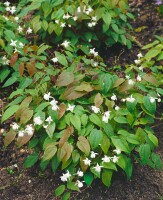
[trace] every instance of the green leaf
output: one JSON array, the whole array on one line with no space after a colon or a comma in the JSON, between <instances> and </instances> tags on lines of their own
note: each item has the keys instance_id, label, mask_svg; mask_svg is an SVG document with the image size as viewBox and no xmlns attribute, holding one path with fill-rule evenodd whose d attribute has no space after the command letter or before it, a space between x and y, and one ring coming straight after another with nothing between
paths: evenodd
<instances>
[{"instance_id":1,"label":"green leaf","mask_svg":"<svg viewBox=\"0 0 163 200\"><path fill-rule=\"evenodd\" d=\"M89 116L91 122L92 122L97 125L97 126L102 127L102 122L98 115L94 113Z\"/></svg>"},{"instance_id":2,"label":"green leaf","mask_svg":"<svg viewBox=\"0 0 163 200\"><path fill-rule=\"evenodd\" d=\"M155 49L150 49L145 56L145 58L149 61L153 58L157 56L161 51L160 49L154 48Z\"/></svg>"},{"instance_id":3,"label":"green leaf","mask_svg":"<svg viewBox=\"0 0 163 200\"><path fill-rule=\"evenodd\" d=\"M132 144L140 144L139 137L136 135L132 134L128 134L126 138L127 141Z\"/></svg>"},{"instance_id":4,"label":"green leaf","mask_svg":"<svg viewBox=\"0 0 163 200\"><path fill-rule=\"evenodd\" d=\"M15 76L10 77L7 81L6 81L2 87L5 88L3 87L7 87L11 85L17 81L19 79Z\"/></svg>"},{"instance_id":5,"label":"green leaf","mask_svg":"<svg viewBox=\"0 0 163 200\"><path fill-rule=\"evenodd\" d=\"M67 67L68 65L68 63L65 55L60 53L56 51L55 50L55 54L58 59L58 62L64 66Z\"/></svg>"},{"instance_id":6,"label":"green leaf","mask_svg":"<svg viewBox=\"0 0 163 200\"><path fill-rule=\"evenodd\" d=\"M44 160L46 161L42 160L41 160L40 164L40 168L42 171L46 171L45 170L47 167L49 163L49 160Z\"/></svg>"},{"instance_id":7,"label":"green leaf","mask_svg":"<svg viewBox=\"0 0 163 200\"><path fill-rule=\"evenodd\" d=\"M128 144L124 138L120 138L116 136L112 136L111 139L113 143L116 148L121 150L122 151L127 152L125 153L130 153L130 150Z\"/></svg>"},{"instance_id":8,"label":"green leaf","mask_svg":"<svg viewBox=\"0 0 163 200\"><path fill-rule=\"evenodd\" d=\"M35 110L35 112L41 111L49 105L49 102L44 102L40 104Z\"/></svg>"},{"instance_id":9,"label":"green leaf","mask_svg":"<svg viewBox=\"0 0 163 200\"><path fill-rule=\"evenodd\" d=\"M118 24L111 24L112 29L118 34L120 33L120 31L117 25Z\"/></svg>"},{"instance_id":10,"label":"green leaf","mask_svg":"<svg viewBox=\"0 0 163 200\"><path fill-rule=\"evenodd\" d=\"M47 128L46 127L46 131L49 137L52 138L53 138L54 133L56 126L55 122L54 122L50 124L49 124Z\"/></svg>"},{"instance_id":11,"label":"green leaf","mask_svg":"<svg viewBox=\"0 0 163 200\"><path fill-rule=\"evenodd\" d=\"M107 163L105 162L104 161L103 166L104 168L113 170L117 171L116 165L112 162Z\"/></svg>"},{"instance_id":12,"label":"green leaf","mask_svg":"<svg viewBox=\"0 0 163 200\"><path fill-rule=\"evenodd\" d=\"M104 130L106 134L108 137L109 138L111 138L111 136L114 136L114 132L112 127L111 124L106 123L108 124L106 124L105 122L104 129Z\"/></svg>"},{"instance_id":13,"label":"green leaf","mask_svg":"<svg viewBox=\"0 0 163 200\"><path fill-rule=\"evenodd\" d=\"M54 142L49 144L48 144L45 149L43 157L43 160L49 160L56 154L57 150L56 143Z\"/></svg>"},{"instance_id":14,"label":"green leaf","mask_svg":"<svg viewBox=\"0 0 163 200\"><path fill-rule=\"evenodd\" d=\"M68 182L67 184L67 188L71 190L78 191L79 191L79 189L76 183L77 182Z\"/></svg>"},{"instance_id":15,"label":"green leaf","mask_svg":"<svg viewBox=\"0 0 163 200\"><path fill-rule=\"evenodd\" d=\"M52 8L49 2L44 2L42 3L42 7L44 14L45 19L51 12L52 10Z\"/></svg>"},{"instance_id":16,"label":"green leaf","mask_svg":"<svg viewBox=\"0 0 163 200\"><path fill-rule=\"evenodd\" d=\"M100 76L100 80L99 83L103 93L106 94L107 94L108 91L112 88L113 84L113 76L109 74L103 74Z\"/></svg>"},{"instance_id":17,"label":"green leaf","mask_svg":"<svg viewBox=\"0 0 163 200\"><path fill-rule=\"evenodd\" d=\"M94 149L98 147L102 140L103 136L102 131L101 130L93 129L90 134L89 139L92 149Z\"/></svg>"},{"instance_id":18,"label":"green leaf","mask_svg":"<svg viewBox=\"0 0 163 200\"><path fill-rule=\"evenodd\" d=\"M143 100L143 104L145 108L146 108L149 113L154 114L155 114L156 110L156 102L151 103L150 101L150 97L146 96L144 96Z\"/></svg>"},{"instance_id":19,"label":"green leaf","mask_svg":"<svg viewBox=\"0 0 163 200\"><path fill-rule=\"evenodd\" d=\"M110 147L110 141L108 137L104 134L103 133L103 137L101 143L101 149L103 150L104 154L107 154Z\"/></svg>"},{"instance_id":20,"label":"green leaf","mask_svg":"<svg viewBox=\"0 0 163 200\"><path fill-rule=\"evenodd\" d=\"M92 173L90 172L86 172L84 175L84 180L87 186L91 185L92 182L94 178Z\"/></svg>"},{"instance_id":21,"label":"green leaf","mask_svg":"<svg viewBox=\"0 0 163 200\"><path fill-rule=\"evenodd\" d=\"M113 172L112 170L105 170L107 169L103 170L102 175L102 181L104 184L105 185L108 187L110 186Z\"/></svg>"},{"instance_id":22,"label":"green leaf","mask_svg":"<svg viewBox=\"0 0 163 200\"><path fill-rule=\"evenodd\" d=\"M3 122L8 119L10 118L8 117L10 117L19 109L19 105L14 105L10 107L4 112L4 113L2 117L1 122Z\"/></svg>"},{"instance_id":23,"label":"green leaf","mask_svg":"<svg viewBox=\"0 0 163 200\"><path fill-rule=\"evenodd\" d=\"M126 163L125 156L121 154L121 156L120 154L118 160L117 165L123 169L124 171L126 167Z\"/></svg>"},{"instance_id":24,"label":"green leaf","mask_svg":"<svg viewBox=\"0 0 163 200\"><path fill-rule=\"evenodd\" d=\"M162 168L162 162L160 156L158 154L152 153L151 157L153 162L154 162L154 163L156 167L156 168L161 170Z\"/></svg>"},{"instance_id":25,"label":"green leaf","mask_svg":"<svg viewBox=\"0 0 163 200\"><path fill-rule=\"evenodd\" d=\"M124 124L128 123L127 119L126 118L122 116L117 116L119 117L114 117L114 120L119 123L122 124Z\"/></svg>"},{"instance_id":26,"label":"green leaf","mask_svg":"<svg viewBox=\"0 0 163 200\"><path fill-rule=\"evenodd\" d=\"M111 21L111 15L108 11L107 13L103 13L102 17L103 19L103 20L107 26L109 28Z\"/></svg>"},{"instance_id":27,"label":"green leaf","mask_svg":"<svg viewBox=\"0 0 163 200\"><path fill-rule=\"evenodd\" d=\"M38 158L38 154L34 153L30 155L25 159L24 163L24 167L27 168L29 168L33 166L38 160L39 156Z\"/></svg>"},{"instance_id":28,"label":"green leaf","mask_svg":"<svg viewBox=\"0 0 163 200\"><path fill-rule=\"evenodd\" d=\"M158 145L158 141L157 137L150 132L148 133L148 137L153 144L157 147Z\"/></svg>"},{"instance_id":29,"label":"green leaf","mask_svg":"<svg viewBox=\"0 0 163 200\"><path fill-rule=\"evenodd\" d=\"M55 194L57 198L59 195L60 197L61 193L62 195L65 190L65 185L60 185L55 191Z\"/></svg>"},{"instance_id":30,"label":"green leaf","mask_svg":"<svg viewBox=\"0 0 163 200\"><path fill-rule=\"evenodd\" d=\"M142 144L139 148L139 152L142 162L142 164L147 164L150 157L151 153L150 145L148 144Z\"/></svg>"},{"instance_id":31,"label":"green leaf","mask_svg":"<svg viewBox=\"0 0 163 200\"><path fill-rule=\"evenodd\" d=\"M53 173L56 173L56 171L60 163L57 158L57 155L55 155L52 159L51 164Z\"/></svg>"},{"instance_id":32,"label":"green leaf","mask_svg":"<svg viewBox=\"0 0 163 200\"><path fill-rule=\"evenodd\" d=\"M81 121L79 116L77 115L72 115L70 119L71 122L74 127L79 131L81 130Z\"/></svg>"},{"instance_id":33,"label":"green leaf","mask_svg":"<svg viewBox=\"0 0 163 200\"><path fill-rule=\"evenodd\" d=\"M84 113L81 117L81 122L83 126L86 126L88 122L88 116L85 114Z\"/></svg>"},{"instance_id":34,"label":"green leaf","mask_svg":"<svg viewBox=\"0 0 163 200\"><path fill-rule=\"evenodd\" d=\"M63 195L62 200L69 200L70 198L70 192L67 192Z\"/></svg>"},{"instance_id":35,"label":"green leaf","mask_svg":"<svg viewBox=\"0 0 163 200\"><path fill-rule=\"evenodd\" d=\"M126 165L125 170L126 174L129 180L131 178L133 169L131 159L126 157L125 158L124 156Z\"/></svg>"}]
</instances>

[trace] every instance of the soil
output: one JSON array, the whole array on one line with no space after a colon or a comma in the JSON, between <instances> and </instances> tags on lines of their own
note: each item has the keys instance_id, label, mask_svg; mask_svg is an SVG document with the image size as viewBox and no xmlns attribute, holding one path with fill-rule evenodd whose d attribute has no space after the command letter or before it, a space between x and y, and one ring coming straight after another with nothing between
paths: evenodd
<instances>
[{"instance_id":1,"label":"soil","mask_svg":"<svg viewBox=\"0 0 163 200\"><path fill-rule=\"evenodd\" d=\"M10 121L9 120L6 124L0 125L0 192L0 200L54 200L58 199L54 195L54 191L60 183L59 176L58 174L53 174L50 168L43 173L39 171L37 166L27 170L23 168L23 163L24 159L29 153L26 146L18 150L13 143L6 149L3 147L3 138L2 134L4 130L8 129ZM100 181L96 180L91 187L83 189L80 193L73 192L71 199L76 200L149 200L163 200L163 171L154 170L146 166L142 166L138 163L134 163L134 168L133 175L131 180L127 180L125 175L122 171L114 175L111 187L107 189ZM109 58L108 63L109 66L117 65L124 66L133 62L136 58L137 53L140 51L142 45L147 44L155 39L154 35L163 36L162 22L163 22L157 11L157 7L154 3L154 1L148 0L140 0L136 1L132 1L132 12L138 16L132 25L136 31L133 33L137 41L133 46L132 50L128 50L124 47L120 47L108 49L107 54ZM156 150L163 160L163 140L162 133L163 123L157 120L153 128L159 140L159 146ZM2 89L0 84L1 91L0 96L0 111L2 110L4 101L6 103L8 94L12 91L12 88Z\"/></svg>"}]
</instances>

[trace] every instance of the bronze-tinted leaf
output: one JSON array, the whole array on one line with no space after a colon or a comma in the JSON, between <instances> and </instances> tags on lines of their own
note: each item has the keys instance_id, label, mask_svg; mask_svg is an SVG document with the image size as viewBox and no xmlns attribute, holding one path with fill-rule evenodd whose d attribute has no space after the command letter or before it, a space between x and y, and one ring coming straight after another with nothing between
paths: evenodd
<instances>
[{"instance_id":1,"label":"bronze-tinted leaf","mask_svg":"<svg viewBox=\"0 0 163 200\"><path fill-rule=\"evenodd\" d=\"M154 84L155 85L159 84L158 83L157 79L155 78L156 77L150 74L145 74L143 77L143 79L150 83Z\"/></svg>"},{"instance_id":2,"label":"bronze-tinted leaf","mask_svg":"<svg viewBox=\"0 0 163 200\"><path fill-rule=\"evenodd\" d=\"M73 150L73 146L70 144L66 142L66 144L65 142L62 148L62 150L63 148L66 153L62 159L63 164L64 163L69 159L71 155Z\"/></svg>"},{"instance_id":3,"label":"bronze-tinted leaf","mask_svg":"<svg viewBox=\"0 0 163 200\"><path fill-rule=\"evenodd\" d=\"M124 78L121 78L117 79L114 83L113 88L117 87L122 84L125 80Z\"/></svg>"},{"instance_id":4,"label":"bronze-tinted leaf","mask_svg":"<svg viewBox=\"0 0 163 200\"><path fill-rule=\"evenodd\" d=\"M55 142L48 144L45 149L45 151L43 156L43 160L49 160L55 155L57 151L56 142Z\"/></svg>"},{"instance_id":5,"label":"bronze-tinted leaf","mask_svg":"<svg viewBox=\"0 0 163 200\"><path fill-rule=\"evenodd\" d=\"M73 126L70 126L65 129L63 134L60 140L59 141L59 147L62 147L63 146L66 141L67 143L67 141L70 136L74 131L74 130Z\"/></svg>"},{"instance_id":6,"label":"bronze-tinted leaf","mask_svg":"<svg viewBox=\"0 0 163 200\"><path fill-rule=\"evenodd\" d=\"M101 107L99 106L103 103L103 99L100 93L99 93L95 96L94 103L96 107Z\"/></svg>"},{"instance_id":7,"label":"bronze-tinted leaf","mask_svg":"<svg viewBox=\"0 0 163 200\"><path fill-rule=\"evenodd\" d=\"M75 87L75 91L76 91L83 92L81 91L89 92L93 91L93 87L88 83L84 82L82 83L78 86Z\"/></svg>"},{"instance_id":8,"label":"bronze-tinted leaf","mask_svg":"<svg viewBox=\"0 0 163 200\"><path fill-rule=\"evenodd\" d=\"M10 65L11 67L14 66L14 65L18 59L18 52L14 53L13 53L10 60Z\"/></svg>"},{"instance_id":9,"label":"bronze-tinted leaf","mask_svg":"<svg viewBox=\"0 0 163 200\"><path fill-rule=\"evenodd\" d=\"M58 110L58 119L61 119L62 117L65 113L66 109L66 105L63 103L61 103Z\"/></svg>"},{"instance_id":10,"label":"bronze-tinted leaf","mask_svg":"<svg viewBox=\"0 0 163 200\"><path fill-rule=\"evenodd\" d=\"M20 118L20 122L21 124L25 124L32 118L33 114L33 110L32 110L28 108L26 108L21 114Z\"/></svg>"},{"instance_id":11,"label":"bronze-tinted leaf","mask_svg":"<svg viewBox=\"0 0 163 200\"><path fill-rule=\"evenodd\" d=\"M33 76L34 75L36 70L35 63L34 61L30 61L32 62L28 62L26 65L27 70L30 76Z\"/></svg>"},{"instance_id":12,"label":"bronze-tinted leaf","mask_svg":"<svg viewBox=\"0 0 163 200\"><path fill-rule=\"evenodd\" d=\"M56 82L56 86L66 86L73 82L74 80L74 74L71 72L63 71L59 76Z\"/></svg>"},{"instance_id":13,"label":"bronze-tinted leaf","mask_svg":"<svg viewBox=\"0 0 163 200\"><path fill-rule=\"evenodd\" d=\"M119 87L118 91L121 92L119 93L124 92L132 88L133 86L134 85L130 85L129 86L128 81L126 81Z\"/></svg>"},{"instance_id":14,"label":"bronze-tinted leaf","mask_svg":"<svg viewBox=\"0 0 163 200\"><path fill-rule=\"evenodd\" d=\"M6 133L4 140L4 142L5 148L7 146L14 140L16 136L16 132L12 129L10 129L10 131Z\"/></svg>"},{"instance_id":15,"label":"bronze-tinted leaf","mask_svg":"<svg viewBox=\"0 0 163 200\"><path fill-rule=\"evenodd\" d=\"M18 68L20 75L21 76L23 76L24 72L24 64L25 63L21 62Z\"/></svg>"},{"instance_id":16,"label":"bronze-tinted leaf","mask_svg":"<svg viewBox=\"0 0 163 200\"><path fill-rule=\"evenodd\" d=\"M34 128L33 130L33 134L29 134L25 132L23 137L18 137L17 142L18 147L20 147L29 142L29 141L32 137L34 133Z\"/></svg>"},{"instance_id":17,"label":"bronze-tinted leaf","mask_svg":"<svg viewBox=\"0 0 163 200\"><path fill-rule=\"evenodd\" d=\"M78 139L77 146L80 150L88 156L90 152L90 145L88 141L84 136L80 136Z\"/></svg>"},{"instance_id":18,"label":"bronze-tinted leaf","mask_svg":"<svg viewBox=\"0 0 163 200\"><path fill-rule=\"evenodd\" d=\"M84 173L88 168L89 166L84 164L84 161L82 161L86 158L82 156L80 158L80 163L81 169Z\"/></svg>"},{"instance_id":19,"label":"bronze-tinted leaf","mask_svg":"<svg viewBox=\"0 0 163 200\"><path fill-rule=\"evenodd\" d=\"M75 91L75 86L68 88L65 92L62 97L67 100L74 100L83 96L87 94L89 92L84 92L86 91L81 92Z\"/></svg>"}]
</instances>

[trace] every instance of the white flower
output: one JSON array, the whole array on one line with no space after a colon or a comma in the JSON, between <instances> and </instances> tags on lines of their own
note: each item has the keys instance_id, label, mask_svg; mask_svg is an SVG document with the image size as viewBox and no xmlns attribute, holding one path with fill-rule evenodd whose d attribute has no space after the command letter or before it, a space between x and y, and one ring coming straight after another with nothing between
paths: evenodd
<instances>
[{"instance_id":1,"label":"white flower","mask_svg":"<svg viewBox=\"0 0 163 200\"><path fill-rule=\"evenodd\" d=\"M59 58L55 57L51 59L54 63L58 62L58 59Z\"/></svg>"},{"instance_id":2,"label":"white flower","mask_svg":"<svg viewBox=\"0 0 163 200\"><path fill-rule=\"evenodd\" d=\"M45 129L49 126L45 124L43 126Z\"/></svg>"},{"instance_id":3,"label":"white flower","mask_svg":"<svg viewBox=\"0 0 163 200\"><path fill-rule=\"evenodd\" d=\"M73 17L74 21L77 21L78 17L76 16Z\"/></svg>"},{"instance_id":4,"label":"white flower","mask_svg":"<svg viewBox=\"0 0 163 200\"><path fill-rule=\"evenodd\" d=\"M95 158L97 154L98 156L98 153L96 153L92 151L91 152L90 158L91 156L91 158Z\"/></svg>"},{"instance_id":5,"label":"white flower","mask_svg":"<svg viewBox=\"0 0 163 200\"><path fill-rule=\"evenodd\" d=\"M3 16L6 21L10 20L5 16L3 14Z\"/></svg>"},{"instance_id":6,"label":"white flower","mask_svg":"<svg viewBox=\"0 0 163 200\"><path fill-rule=\"evenodd\" d=\"M16 7L14 6L13 5L10 9L10 13L13 14L16 12Z\"/></svg>"},{"instance_id":7,"label":"white flower","mask_svg":"<svg viewBox=\"0 0 163 200\"><path fill-rule=\"evenodd\" d=\"M18 130L19 129L19 125L17 123L13 122L12 125L11 125L13 130Z\"/></svg>"},{"instance_id":8,"label":"white flower","mask_svg":"<svg viewBox=\"0 0 163 200\"><path fill-rule=\"evenodd\" d=\"M71 176L71 175L68 170L67 173L63 174L60 178L62 179L60 180L64 182L67 181Z\"/></svg>"},{"instance_id":9,"label":"white flower","mask_svg":"<svg viewBox=\"0 0 163 200\"><path fill-rule=\"evenodd\" d=\"M127 100L125 99L121 99L122 102L125 102Z\"/></svg>"},{"instance_id":10,"label":"white flower","mask_svg":"<svg viewBox=\"0 0 163 200\"><path fill-rule=\"evenodd\" d=\"M50 92L46 94L45 93L43 98L48 101L49 101L49 99L53 97L50 96Z\"/></svg>"},{"instance_id":11,"label":"white flower","mask_svg":"<svg viewBox=\"0 0 163 200\"><path fill-rule=\"evenodd\" d=\"M77 9L78 14L79 13L81 12L81 8L79 6Z\"/></svg>"},{"instance_id":12,"label":"white flower","mask_svg":"<svg viewBox=\"0 0 163 200\"><path fill-rule=\"evenodd\" d=\"M83 177L84 174L83 171L78 170L77 173L77 174L79 177Z\"/></svg>"},{"instance_id":13,"label":"white flower","mask_svg":"<svg viewBox=\"0 0 163 200\"><path fill-rule=\"evenodd\" d=\"M71 24L68 24L68 27L71 27Z\"/></svg>"},{"instance_id":14,"label":"white flower","mask_svg":"<svg viewBox=\"0 0 163 200\"><path fill-rule=\"evenodd\" d=\"M15 41L11 39L10 47L11 46L16 47L17 40L15 40Z\"/></svg>"},{"instance_id":15,"label":"white flower","mask_svg":"<svg viewBox=\"0 0 163 200\"><path fill-rule=\"evenodd\" d=\"M140 75L138 75L136 79L139 83L141 80L142 80Z\"/></svg>"},{"instance_id":16,"label":"white flower","mask_svg":"<svg viewBox=\"0 0 163 200\"><path fill-rule=\"evenodd\" d=\"M115 156L112 158L114 163L116 163L118 161L119 157Z\"/></svg>"},{"instance_id":17,"label":"white flower","mask_svg":"<svg viewBox=\"0 0 163 200\"><path fill-rule=\"evenodd\" d=\"M137 55L138 59L139 59L143 57L142 53L140 53Z\"/></svg>"},{"instance_id":18,"label":"white flower","mask_svg":"<svg viewBox=\"0 0 163 200\"><path fill-rule=\"evenodd\" d=\"M112 111L107 111L105 112L104 113L104 114L102 118L102 121L106 123L108 123L108 119L110 118L110 112Z\"/></svg>"},{"instance_id":19,"label":"white flower","mask_svg":"<svg viewBox=\"0 0 163 200\"><path fill-rule=\"evenodd\" d=\"M70 42L66 40L61 44L61 45L65 47L65 48L69 46Z\"/></svg>"},{"instance_id":20,"label":"white flower","mask_svg":"<svg viewBox=\"0 0 163 200\"><path fill-rule=\"evenodd\" d=\"M97 162L97 165L94 167L92 168L94 168L96 172L101 172L101 168L104 166L100 166Z\"/></svg>"},{"instance_id":21,"label":"white flower","mask_svg":"<svg viewBox=\"0 0 163 200\"><path fill-rule=\"evenodd\" d=\"M59 24L59 20L55 20L55 23L58 24Z\"/></svg>"},{"instance_id":22,"label":"white flower","mask_svg":"<svg viewBox=\"0 0 163 200\"><path fill-rule=\"evenodd\" d=\"M6 11L10 11L11 8L8 6L4 9L6 9Z\"/></svg>"},{"instance_id":23,"label":"white flower","mask_svg":"<svg viewBox=\"0 0 163 200\"><path fill-rule=\"evenodd\" d=\"M85 165L89 165L90 167L91 162L92 161L87 158L83 160Z\"/></svg>"},{"instance_id":24,"label":"white flower","mask_svg":"<svg viewBox=\"0 0 163 200\"><path fill-rule=\"evenodd\" d=\"M2 58L4 66L5 65L9 65L10 61L11 60L8 60L6 56L3 56Z\"/></svg>"},{"instance_id":25,"label":"white flower","mask_svg":"<svg viewBox=\"0 0 163 200\"><path fill-rule=\"evenodd\" d=\"M112 151L114 152L118 155L121 154L121 150L120 149L116 149Z\"/></svg>"},{"instance_id":26,"label":"white flower","mask_svg":"<svg viewBox=\"0 0 163 200\"><path fill-rule=\"evenodd\" d=\"M21 33L23 29L20 25L17 29L19 33Z\"/></svg>"},{"instance_id":27,"label":"white flower","mask_svg":"<svg viewBox=\"0 0 163 200\"><path fill-rule=\"evenodd\" d=\"M92 26L95 26L97 23L96 22L92 22Z\"/></svg>"},{"instance_id":28,"label":"white flower","mask_svg":"<svg viewBox=\"0 0 163 200\"><path fill-rule=\"evenodd\" d=\"M15 18L14 16L15 21L18 21L19 19L20 18L16 16Z\"/></svg>"},{"instance_id":29,"label":"white flower","mask_svg":"<svg viewBox=\"0 0 163 200\"><path fill-rule=\"evenodd\" d=\"M56 111L57 110L60 108L56 105L52 105L52 110Z\"/></svg>"},{"instance_id":30,"label":"white flower","mask_svg":"<svg viewBox=\"0 0 163 200\"><path fill-rule=\"evenodd\" d=\"M5 4L4 5L8 7L10 4L11 3L7 1L3 3Z\"/></svg>"},{"instance_id":31,"label":"white flower","mask_svg":"<svg viewBox=\"0 0 163 200\"><path fill-rule=\"evenodd\" d=\"M91 27L89 28L93 27L92 23L88 23L88 27Z\"/></svg>"},{"instance_id":32,"label":"white flower","mask_svg":"<svg viewBox=\"0 0 163 200\"><path fill-rule=\"evenodd\" d=\"M25 129L25 132L29 134L27 135L33 135L34 131L33 125L31 124L29 125L27 125Z\"/></svg>"},{"instance_id":33,"label":"white flower","mask_svg":"<svg viewBox=\"0 0 163 200\"><path fill-rule=\"evenodd\" d=\"M90 12L92 12L94 10L90 7L89 6L87 10Z\"/></svg>"},{"instance_id":34,"label":"white flower","mask_svg":"<svg viewBox=\"0 0 163 200\"><path fill-rule=\"evenodd\" d=\"M49 124L53 121L50 115L45 121L49 123Z\"/></svg>"},{"instance_id":35,"label":"white flower","mask_svg":"<svg viewBox=\"0 0 163 200\"><path fill-rule=\"evenodd\" d=\"M125 77L126 79L130 79L130 75L126 75Z\"/></svg>"},{"instance_id":36,"label":"white flower","mask_svg":"<svg viewBox=\"0 0 163 200\"><path fill-rule=\"evenodd\" d=\"M114 93L111 97L111 101L112 99L113 101L117 100L117 98L115 94Z\"/></svg>"},{"instance_id":37,"label":"white flower","mask_svg":"<svg viewBox=\"0 0 163 200\"><path fill-rule=\"evenodd\" d=\"M76 184L79 188L83 187L83 182L85 181L81 181L77 180L76 183Z\"/></svg>"},{"instance_id":38,"label":"white flower","mask_svg":"<svg viewBox=\"0 0 163 200\"><path fill-rule=\"evenodd\" d=\"M64 19L69 19L71 17L67 12L66 16L64 13L63 18Z\"/></svg>"},{"instance_id":39,"label":"white flower","mask_svg":"<svg viewBox=\"0 0 163 200\"><path fill-rule=\"evenodd\" d=\"M61 25L59 26L64 27L66 26L66 23L61 22Z\"/></svg>"},{"instance_id":40,"label":"white flower","mask_svg":"<svg viewBox=\"0 0 163 200\"><path fill-rule=\"evenodd\" d=\"M132 96L132 94L130 97L126 98L126 101L133 103L135 100L134 96L133 98Z\"/></svg>"},{"instance_id":41,"label":"white flower","mask_svg":"<svg viewBox=\"0 0 163 200\"><path fill-rule=\"evenodd\" d=\"M34 125L41 125L43 122L40 116L38 116L34 118Z\"/></svg>"},{"instance_id":42,"label":"white flower","mask_svg":"<svg viewBox=\"0 0 163 200\"><path fill-rule=\"evenodd\" d=\"M120 107L119 106L115 106L115 109L116 111L120 109Z\"/></svg>"},{"instance_id":43,"label":"white flower","mask_svg":"<svg viewBox=\"0 0 163 200\"><path fill-rule=\"evenodd\" d=\"M14 53L18 52L19 53L21 52L16 48L14 48Z\"/></svg>"},{"instance_id":44,"label":"white flower","mask_svg":"<svg viewBox=\"0 0 163 200\"><path fill-rule=\"evenodd\" d=\"M93 65L95 67L99 66L98 65L98 62L94 62Z\"/></svg>"},{"instance_id":45,"label":"white flower","mask_svg":"<svg viewBox=\"0 0 163 200\"><path fill-rule=\"evenodd\" d=\"M96 21L97 20L97 16L93 16L92 19L92 21Z\"/></svg>"},{"instance_id":46,"label":"white flower","mask_svg":"<svg viewBox=\"0 0 163 200\"><path fill-rule=\"evenodd\" d=\"M100 108L99 108L95 106L91 106L92 111L95 113L99 113L100 112Z\"/></svg>"},{"instance_id":47,"label":"white flower","mask_svg":"<svg viewBox=\"0 0 163 200\"><path fill-rule=\"evenodd\" d=\"M141 61L142 60L134 60L135 64L139 64Z\"/></svg>"},{"instance_id":48,"label":"white flower","mask_svg":"<svg viewBox=\"0 0 163 200\"><path fill-rule=\"evenodd\" d=\"M143 67L141 65L138 69L141 71L143 71Z\"/></svg>"},{"instance_id":49,"label":"white flower","mask_svg":"<svg viewBox=\"0 0 163 200\"><path fill-rule=\"evenodd\" d=\"M19 131L18 134L19 137L23 137L24 135L24 131Z\"/></svg>"},{"instance_id":50,"label":"white flower","mask_svg":"<svg viewBox=\"0 0 163 200\"><path fill-rule=\"evenodd\" d=\"M129 79L128 82L129 85L133 85L134 83L135 82L131 79Z\"/></svg>"},{"instance_id":51,"label":"white flower","mask_svg":"<svg viewBox=\"0 0 163 200\"><path fill-rule=\"evenodd\" d=\"M91 49L90 49L89 53L94 55L94 57L98 56L98 52L95 52L95 48Z\"/></svg>"},{"instance_id":52,"label":"white flower","mask_svg":"<svg viewBox=\"0 0 163 200\"><path fill-rule=\"evenodd\" d=\"M65 110L73 112L75 107L75 105L72 105L68 104L68 108Z\"/></svg>"},{"instance_id":53,"label":"white flower","mask_svg":"<svg viewBox=\"0 0 163 200\"><path fill-rule=\"evenodd\" d=\"M150 102L153 103L154 103L156 98L152 97L150 97Z\"/></svg>"},{"instance_id":54,"label":"white flower","mask_svg":"<svg viewBox=\"0 0 163 200\"><path fill-rule=\"evenodd\" d=\"M32 29L29 27L26 32L27 34L31 34L32 33Z\"/></svg>"},{"instance_id":55,"label":"white flower","mask_svg":"<svg viewBox=\"0 0 163 200\"><path fill-rule=\"evenodd\" d=\"M108 157L106 154L102 159L103 162L110 162L111 161L111 157Z\"/></svg>"},{"instance_id":56,"label":"white flower","mask_svg":"<svg viewBox=\"0 0 163 200\"><path fill-rule=\"evenodd\" d=\"M57 102L54 98L50 103L52 106L57 105L58 101Z\"/></svg>"},{"instance_id":57,"label":"white flower","mask_svg":"<svg viewBox=\"0 0 163 200\"><path fill-rule=\"evenodd\" d=\"M159 99L156 101L161 102L161 98L157 98Z\"/></svg>"},{"instance_id":58,"label":"white flower","mask_svg":"<svg viewBox=\"0 0 163 200\"><path fill-rule=\"evenodd\" d=\"M19 42L19 48L23 48L24 46L25 45L21 42Z\"/></svg>"}]
</instances>

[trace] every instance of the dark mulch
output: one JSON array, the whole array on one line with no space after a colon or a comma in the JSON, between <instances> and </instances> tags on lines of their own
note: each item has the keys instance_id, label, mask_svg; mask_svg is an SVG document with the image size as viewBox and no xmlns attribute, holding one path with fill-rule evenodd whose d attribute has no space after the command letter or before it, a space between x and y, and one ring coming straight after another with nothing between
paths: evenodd
<instances>
[{"instance_id":1,"label":"dark mulch","mask_svg":"<svg viewBox=\"0 0 163 200\"><path fill-rule=\"evenodd\" d=\"M29 153L26 146L19 150L12 143L6 150L3 146L3 137L0 132L0 200L53 200L57 199L54 195L54 191L60 183L58 175L54 175L49 168L45 173L39 172L37 166L28 170L23 168L23 160ZM134 162L134 168L133 175L131 180L127 180L125 175L121 172L114 175L111 187L107 188L101 184L98 180L94 182L92 186L81 191L81 193L73 193L72 198L70 199L79 200L144 200L163 200L163 172L161 171L153 170L146 166L141 166ZM146 44L154 40L154 35L162 36L163 34L162 20L155 9L157 9L152 0L140 0L136 1L130 1L133 5L133 12L137 15L139 15L133 23L134 31L141 27L141 31L139 32L133 33L138 42L133 45L132 50L127 50L126 48L118 46L110 49L106 52L106 57L108 57L108 66L119 65L123 67L127 64L133 63L136 58L137 53L140 51L142 45ZM156 151L159 154L163 157L163 147L162 126L160 121L156 121L154 129L159 139L159 146ZM3 89L1 87L0 100L0 112L3 107L3 102L6 102L8 95L12 89L11 88ZM8 129L8 122L0 127L0 128ZM15 174L10 174L7 169L10 168ZM19 167L13 167L15 163ZM133 4L137 2L137 6Z\"/></svg>"}]
</instances>

